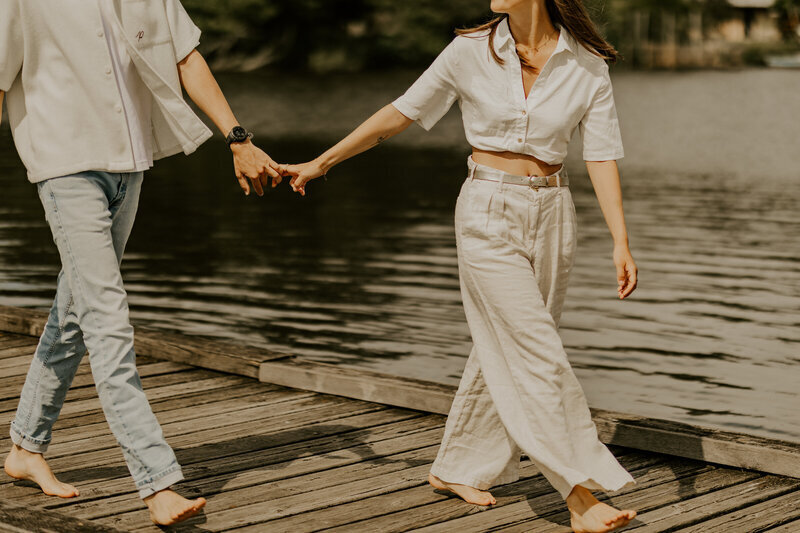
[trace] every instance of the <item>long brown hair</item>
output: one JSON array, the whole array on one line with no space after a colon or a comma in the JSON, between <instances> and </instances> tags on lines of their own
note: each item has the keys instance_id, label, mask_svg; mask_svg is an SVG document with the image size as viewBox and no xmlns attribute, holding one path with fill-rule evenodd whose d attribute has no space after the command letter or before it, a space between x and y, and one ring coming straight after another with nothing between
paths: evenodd
<instances>
[{"instance_id":1,"label":"long brown hair","mask_svg":"<svg viewBox=\"0 0 800 533\"><path fill-rule=\"evenodd\" d=\"M616 49L602 37L592 21L581 0L545 0L546 8L551 21L555 26L560 25L584 47L591 52L614 64L621 57ZM497 53L494 46L494 39L498 25L504 20L508 18L508 14L502 14L485 23L475 27L455 30L457 35L471 36L476 33L482 33L488 30L489 49L492 56L498 63L503 64L503 60ZM533 67L524 57L520 56L524 66Z\"/></svg>"}]
</instances>

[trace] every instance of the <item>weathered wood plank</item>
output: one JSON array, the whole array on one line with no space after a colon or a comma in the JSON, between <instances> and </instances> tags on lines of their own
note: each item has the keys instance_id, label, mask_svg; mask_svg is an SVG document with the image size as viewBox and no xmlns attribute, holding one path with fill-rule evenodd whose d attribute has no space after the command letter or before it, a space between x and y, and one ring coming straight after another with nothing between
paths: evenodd
<instances>
[{"instance_id":1,"label":"weathered wood plank","mask_svg":"<svg viewBox=\"0 0 800 533\"><path fill-rule=\"evenodd\" d=\"M800 517L800 492L796 491L777 497L771 497L765 501L729 512L710 520L705 520L692 526L678 530L685 533L726 533L742 531L752 532L766 529Z\"/></svg>"},{"instance_id":2,"label":"weathered wood plank","mask_svg":"<svg viewBox=\"0 0 800 533\"><path fill-rule=\"evenodd\" d=\"M226 450L235 449L243 442L252 442L266 448L272 443L299 442L308 438L321 428L340 432L372 424L385 417L386 407L372 404L354 409L348 405L327 404L315 409L308 409L286 415L281 413L262 419L257 425L249 422L228 426L222 431L218 428L206 429L175 436L167 435L167 440L175 450L181 465L199 460L230 455ZM119 468L120 477L124 476L124 463L121 452L116 445L104 449L93 451L81 451L49 459L51 467L64 482L76 483L97 478L107 479L109 468ZM0 490L7 490L4 484Z\"/></svg>"},{"instance_id":3,"label":"weathered wood plank","mask_svg":"<svg viewBox=\"0 0 800 533\"><path fill-rule=\"evenodd\" d=\"M387 493L424 484L430 464L425 464L394 472L375 476L369 479L363 479L340 484L322 491L317 491L295 495L264 502L238 504L233 507L218 509L208 513L202 526L207 531L221 531L256 524L321 508L334 506L379 494ZM270 523L263 526L265 531L280 531ZM99 519L98 522L107 523L104 519Z\"/></svg>"},{"instance_id":4,"label":"weathered wood plank","mask_svg":"<svg viewBox=\"0 0 800 533\"><path fill-rule=\"evenodd\" d=\"M79 519L61 513L50 511L45 511L23 507L0 501L0 530L22 532L53 533L120 533L118 529L102 524Z\"/></svg>"},{"instance_id":5,"label":"weathered wood plank","mask_svg":"<svg viewBox=\"0 0 800 533\"><path fill-rule=\"evenodd\" d=\"M12 356L0 359L0 375L6 375L5 372L7 369L10 370L16 367L21 366L29 367L31 360L31 354L22 354L18 355Z\"/></svg>"},{"instance_id":6,"label":"weathered wood plank","mask_svg":"<svg viewBox=\"0 0 800 533\"><path fill-rule=\"evenodd\" d=\"M286 355L257 349L149 331L144 328L137 328L137 341L140 353L156 357L258 378L263 381L298 388L442 414L448 412L455 388L441 384L393 377L371 372L290 358L277 359ZM603 442L630 447L800 478L800 444L757 437L594 409L593 416ZM37 335L47 315L42 312L0 306L0 330L31 335Z\"/></svg>"},{"instance_id":7,"label":"weathered wood plank","mask_svg":"<svg viewBox=\"0 0 800 533\"><path fill-rule=\"evenodd\" d=\"M286 357L286 354L271 351L242 345L235 345L200 339L196 339L181 335L150 331L145 328L137 328L135 338L135 348L137 353L223 372L257 378L261 362L273 359Z\"/></svg>"},{"instance_id":8,"label":"weathered wood plank","mask_svg":"<svg viewBox=\"0 0 800 533\"><path fill-rule=\"evenodd\" d=\"M178 373L172 373L143 378L142 381L149 399L151 390L170 385L178 384L188 386L188 385L210 379L218 378L219 374L206 370L197 369ZM64 408L67 412L81 401L88 399L92 399L96 400L97 394L93 387L82 387L69 391ZM18 398L12 398L12 399L0 401L0 412L15 411L18 404Z\"/></svg>"},{"instance_id":9,"label":"weathered wood plank","mask_svg":"<svg viewBox=\"0 0 800 533\"><path fill-rule=\"evenodd\" d=\"M407 378L398 378L384 374L330 364L294 359L286 359L261 364L258 376L260 381L323 393L342 396L434 413L447 414L454 394L454 389L450 386Z\"/></svg>"},{"instance_id":10,"label":"weathered wood plank","mask_svg":"<svg viewBox=\"0 0 800 533\"><path fill-rule=\"evenodd\" d=\"M225 372L257 378L260 363L272 359L285 357L289 354L280 353L248 346L220 342L161 332L144 327L136 327L135 338L135 350L140 354ZM0 330L20 334L38 337L41 333L47 320L47 312L4 306L0 306Z\"/></svg>"},{"instance_id":11,"label":"weathered wood plank","mask_svg":"<svg viewBox=\"0 0 800 533\"><path fill-rule=\"evenodd\" d=\"M280 432L270 437L269 442L282 443L288 444L292 442L299 442L308 438L308 436L318 432L320 429L324 431L344 431L348 427L343 425L338 427L334 424L329 424L321 423L319 424L308 424L293 430ZM385 421L387 411L379 412L369 413L355 417L353 427L368 426L377 422ZM398 416L413 416L415 413L404 411L394 410ZM119 520L124 520L124 515L111 518L109 523L120 523ZM275 468L275 473L278 478L284 478L282 468ZM184 464L184 460L179 452L179 460ZM202 452L209 453L209 449L206 447ZM245 492L250 492L257 493L258 491L249 490ZM211 450L212 452L220 450L218 448ZM287 448L283 453L290 453ZM350 419L345 419L344 422L350 422ZM209 501L217 501L216 497ZM237 506L241 500L235 503ZM230 441L235 444L237 441ZM203 528L207 527L204 523ZM137 518L137 522L141 523Z\"/></svg>"},{"instance_id":12,"label":"weathered wood plank","mask_svg":"<svg viewBox=\"0 0 800 533\"><path fill-rule=\"evenodd\" d=\"M192 406L201 406L225 399L235 399L272 390L289 390L275 386L271 388L265 384L253 383L252 384L236 385L212 389L207 391L195 392L150 401L151 407L156 414L163 413ZM89 413L60 418L55 427L59 440L63 430L104 421L105 417L101 409Z\"/></svg>"},{"instance_id":13,"label":"weathered wood plank","mask_svg":"<svg viewBox=\"0 0 800 533\"><path fill-rule=\"evenodd\" d=\"M591 410L601 440L606 443L721 464L800 478L800 444L700 427L669 421L596 409ZM441 414L448 412L457 387L423 381L397 377L335 365L294 359L286 359L263 363L258 377L261 381L297 388Z\"/></svg>"},{"instance_id":14,"label":"weathered wood plank","mask_svg":"<svg viewBox=\"0 0 800 533\"><path fill-rule=\"evenodd\" d=\"M671 500L671 505L680 505L685 500L698 500L701 504L715 501L719 492L721 497L741 490L746 492L749 488L760 487L765 489L765 499L776 494L769 489L771 476L761 476L757 473L751 472L744 473L750 477L743 481L737 475L743 473L728 469L717 469L715 474L698 475L695 492L683 494L673 492L667 486L611 497L611 503L619 507L634 508L642 512L626 530L647 531L652 533L673 530L664 528L665 524L656 524L651 528L649 521L655 507L663 507L665 500ZM548 516L547 520L535 517L503 530L508 533L520 533L534 529L543 533L567 533L570 529L564 525L569 523L569 513L563 512ZM722 477L722 485L718 479L713 476ZM728 512L727 508L718 512ZM708 514L715 514L710 509ZM790 478L776 478L786 480Z\"/></svg>"},{"instance_id":15,"label":"weathered wood plank","mask_svg":"<svg viewBox=\"0 0 800 533\"><path fill-rule=\"evenodd\" d=\"M41 334L47 321L48 312L16 307L0 306L0 330L6 332L36 337L38 338Z\"/></svg>"},{"instance_id":16,"label":"weathered wood plank","mask_svg":"<svg viewBox=\"0 0 800 533\"><path fill-rule=\"evenodd\" d=\"M225 413L188 421L182 420L172 423L162 424L162 428L168 440L174 447L187 441L187 436L207 435L217 441L232 431L250 428L256 423L265 424L272 421L277 424L296 416L307 418L311 416L320 416L328 408L334 408L334 414L340 414L343 410L348 413L357 413L364 409L373 410L387 409L377 404L364 404L355 406L342 403L341 399L304 396L303 391L286 392L291 397L280 401L280 405L273 405L278 402L267 402L232 413ZM58 464L60 458L67 458L71 461L76 461L81 457L97 452L117 448L117 443L110 431L104 431L99 434L82 439L65 442L56 441L50 445L47 455L48 461L53 465ZM191 438L187 442L195 445L199 445L210 441Z\"/></svg>"},{"instance_id":17,"label":"weathered wood plank","mask_svg":"<svg viewBox=\"0 0 800 533\"><path fill-rule=\"evenodd\" d=\"M723 488L713 492L685 499L652 511L641 513L637 518L644 525L627 528L643 533L655 533L677 529L706 521L719 515L730 516L737 509L767 500L771 501L781 495L800 488L800 481L772 476L762 476L746 482ZM730 528L725 531L753 531L749 528ZM784 521L795 517L790 514L786 516ZM795 505L798 514L794 516L800 516L800 509ZM779 520L767 525L779 524Z\"/></svg>"},{"instance_id":18,"label":"weathered wood plank","mask_svg":"<svg viewBox=\"0 0 800 533\"><path fill-rule=\"evenodd\" d=\"M268 407L280 409L282 402L310 398L314 393L296 390L268 390L255 392L245 397L220 400L211 404L195 405L156 413L163 430L174 436L187 429L194 430L204 427L225 427L221 422L232 423L238 420L245 420L252 414L257 414L254 410ZM56 442L60 445L78 441L83 445L89 445L89 440L98 437L111 437L105 417L99 414L95 422L76 427L62 429L58 431ZM59 449L54 446L53 450Z\"/></svg>"},{"instance_id":19,"label":"weathered wood plank","mask_svg":"<svg viewBox=\"0 0 800 533\"><path fill-rule=\"evenodd\" d=\"M151 405L167 402L231 387L239 385L251 384L247 378L241 378L233 376L225 376L211 379L194 381L186 383L182 382L156 387L146 387L146 392ZM63 427L74 419L102 415L102 409L98 398L95 396L82 400L67 401L62 409L56 428ZM13 415L13 411L5 414L6 422L0 426L0 431L4 435L8 435L8 425Z\"/></svg>"},{"instance_id":20,"label":"weathered wood plank","mask_svg":"<svg viewBox=\"0 0 800 533\"><path fill-rule=\"evenodd\" d=\"M314 507L319 503L317 499L320 494L329 494L340 491L342 486L361 486L367 481L374 480L379 486L384 479L402 477L404 472L416 465L429 463L436 451L436 446L434 445L388 456L384 461L366 461L334 468L317 470L307 474L297 474L287 478L270 481L269 473L248 472L232 480L238 486L229 488L211 499L215 511L200 519L187 521L186 525L202 523L202 527L207 530L223 531L241 523L231 521L231 517L227 515L245 507L249 507L253 517L268 508L288 509L298 505L305 507ZM114 513L114 525L130 531L146 520L146 513L138 512L123 515ZM98 517L94 520L101 521L106 517ZM310 491L318 493L311 498ZM258 490L252 488L260 482ZM245 488L237 488L240 484Z\"/></svg>"},{"instance_id":21,"label":"weathered wood plank","mask_svg":"<svg viewBox=\"0 0 800 533\"><path fill-rule=\"evenodd\" d=\"M386 412L381 424L364 429L333 433L314 438L267 448L253 439L245 440L234 449L221 448L222 457L196 458L190 463L181 458L185 480L177 487L181 493L207 496L254 483L290 478L293 476L378 458L423 446L443 430L442 426L433 426L430 417L398 412ZM116 481L104 482L102 487L82 484L81 489L97 490L105 496L102 500L75 503L55 502L44 507L62 508L69 504L69 513L88 519L107 515L107 506L115 506L119 513L140 509L140 503L129 482ZM314 434L330 433L337 430L330 426L320 426Z\"/></svg>"},{"instance_id":22,"label":"weathered wood plank","mask_svg":"<svg viewBox=\"0 0 800 533\"><path fill-rule=\"evenodd\" d=\"M153 362L137 364L139 375L143 378L166 374L170 374L192 370L192 367L166 361L162 361L152 360ZM28 371L27 365L19 372L15 372L16 375L0 378L0 400L18 399ZM94 387L94 381L92 376L90 367L88 362L80 365L70 388L70 390L85 387ZM4 413L0 413L0 423L2 423ZM7 375L6 371L1 374Z\"/></svg>"},{"instance_id":23,"label":"weathered wood plank","mask_svg":"<svg viewBox=\"0 0 800 533\"><path fill-rule=\"evenodd\" d=\"M771 533L795 533L800 532L800 520L794 520L766 530L766 532Z\"/></svg>"},{"instance_id":24,"label":"weathered wood plank","mask_svg":"<svg viewBox=\"0 0 800 533\"><path fill-rule=\"evenodd\" d=\"M596 409L592 409L593 418L597 426L600 437L604 442L714 463L800 478L800 443L796 443L706 428L675 422Z\"/></svg>"},{"instance_id":25,"label":"weathered wood plank","mask_svg":"<svg viewBox=\"0 0 800 533\"><path fill-rule=\"evenodd\" d=\"M352 529L368 531L404 531L451 520L484 511L480 508L466 503L450 495L433 491L430 486L424 485L416 488L390 494L386 494L355 502L272 522L268 524L283 531L307 531L319 527L343 533ZM532 463L524 461L521 466L521 479L517 482L493 488L492 492L498 500L498 505L492 509L493 513L514 502L523 502L533 499L552 495L555 489L540 475ZM636 452L619 458L633 472L665 463L663 457Z\"/></svg>"},{"instance_id":26,"label":"weathered wood plank","mask_svg":"<svg viewBox=\"0 0 800 533\"><path fill-rule=\"evenodd\" d=\"M704 493L758 477L758 473L744 472L695 463L673 460L664 465L659 465L636 476L638 485L617 492L605 500L618 507L631 507L643 512L653 508L682 500L692 494ZM426 533L442 533L450 531L479 531L490 523L493 528L506 531L554 533L564 533L570 518L563 500L556 492L532 500L510 504L488 513L475 513L459 519L419 529Z\"/></svg>"},{"instance_id":27,"label":"weathered wood plank","mask_svg":"<svg viewBox=\"0 0 800 533\"><path fill-rule=\"evenodd\" d=\"M21 338L5 341L0 346L0 359L5 359L10 357L14 357L27 354L32 356L36 348L38 341L31 337L19 337Z\"/></svg>"}]
</instances>

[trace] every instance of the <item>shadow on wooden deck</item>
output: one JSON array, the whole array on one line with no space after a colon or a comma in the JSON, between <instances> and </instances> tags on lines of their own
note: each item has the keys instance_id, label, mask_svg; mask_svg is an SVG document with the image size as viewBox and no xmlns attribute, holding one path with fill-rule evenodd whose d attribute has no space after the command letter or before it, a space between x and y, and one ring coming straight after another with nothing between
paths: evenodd
<instances>
[{"instance_id":1,"label":"shadow on wooden deck","mask_svg":"<svg viewBox=\"0 0 800 533\"><path fill-rule=\"evenodd\" d=\"M171 445L175 448L186 479L175 488L185 496L204 495L209 501L206 512L171 531L301 532L306 531L371 532L569 532L568 517L562 500L531 463L523 460L520 480L494 489L499 505L485 510L433 490L424 482L441 438L453 388L304 361L247 348L191 341L136 329L140 372L149 399ZM603 496L611 504L638 509L639 518L625 530L647 532L677 531L706 532L800 531L799 445L605 411L593 411L601 437L638 482L636 486ZM105 423L85 360L68 395L47 458L61 478L82 488L81 498L66 501L44 496L30 484L0 478L0 532L7 531L156 531L135 491L120 452ZM43 319L41 313L0 307L0 449L9 447L8 428Z\"/></svg>"}]
</instances>

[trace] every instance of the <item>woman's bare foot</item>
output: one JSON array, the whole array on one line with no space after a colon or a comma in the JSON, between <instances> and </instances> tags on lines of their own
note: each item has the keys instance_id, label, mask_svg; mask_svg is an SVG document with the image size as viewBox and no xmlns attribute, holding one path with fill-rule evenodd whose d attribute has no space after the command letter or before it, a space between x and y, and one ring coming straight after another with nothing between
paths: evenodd
<instances>
[{"instance_id":1,"label":"woman's bare foot","mask_svg":"<svg viewBox=\"0 0 800 533\"><path fill-rule=\"evenodd\" d=\"M42 454L28 451L14 444L5 461L4 468L6 473L12 478L31 481L37 484L45 494L66 498L71 498L79 496L79 491L74 486L58 481L50 469Z\"/></svg>"},{"instance_id":2,"label":"woman's bare foot","mask_svg":"<svg viewBox=\"0 0 800 533\"><path fill-rule=\"evenodd\" d=\"M194 500L189 500L168 489L165 489L143 499L150 511L150 515L153 522L158 525L171 525L185 520L197 514L206 504L206 500L202 497Z\"/></svg>"},{"instance_id":3,"label":"woman's bare foot","mask_svg":"<svg viewBox=\"0 0 800 533\"><path fill-rule=\"evenodd\" d=\"M468 503L478 505L486 506L495 504L496 500L490 492L481 490L465 485L445 482L432 474L429 474L428 482L435 488L441 490L446 490L454 493Z\"/></svg>"},{"instance_id":4,"label":"woman's bare foot","mask_svg":"<svg viewBox=\"0 0 800 533\"><path fill-rule=\"evenodd\" d=\"M597 500L588 489L580 486L575 486L566 501L571 514L571 527L575 533L603 533L616 530L628 524L636 515L635 510L619 510Z\"/></svg>"}]
</instances>

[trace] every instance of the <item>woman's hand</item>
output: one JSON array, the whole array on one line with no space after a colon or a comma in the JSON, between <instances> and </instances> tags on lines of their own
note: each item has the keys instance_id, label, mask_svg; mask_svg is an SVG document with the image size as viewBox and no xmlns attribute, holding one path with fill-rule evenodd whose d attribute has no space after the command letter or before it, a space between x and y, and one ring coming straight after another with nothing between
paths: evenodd
<instances>
[{"instance_id":1,"label":"woman's hand","mask_svg":"<svg viewBox=\"0 0 800 533\"><path fill-rule=\"evenodd\" d=\"M626 298L635 290L637 283L638 269L627 245L619 245L614 247L613 258L616 268L618 284L618 294L620 299Z\"/></svg>"},{"instance_id":2,"label":"woman's hand","mask_svg":"<svg viewBox=\"0 0 800 533\"><path fill-rule=\"evenodd\" d=\"M305 163L290 165L279 165L279 173L284 176L291 176L290 185L295 192L299 192L303 196L305 196L305 186L310 180L326 175L327 169L316 160Z\"/></svg>"}]
</instances>

